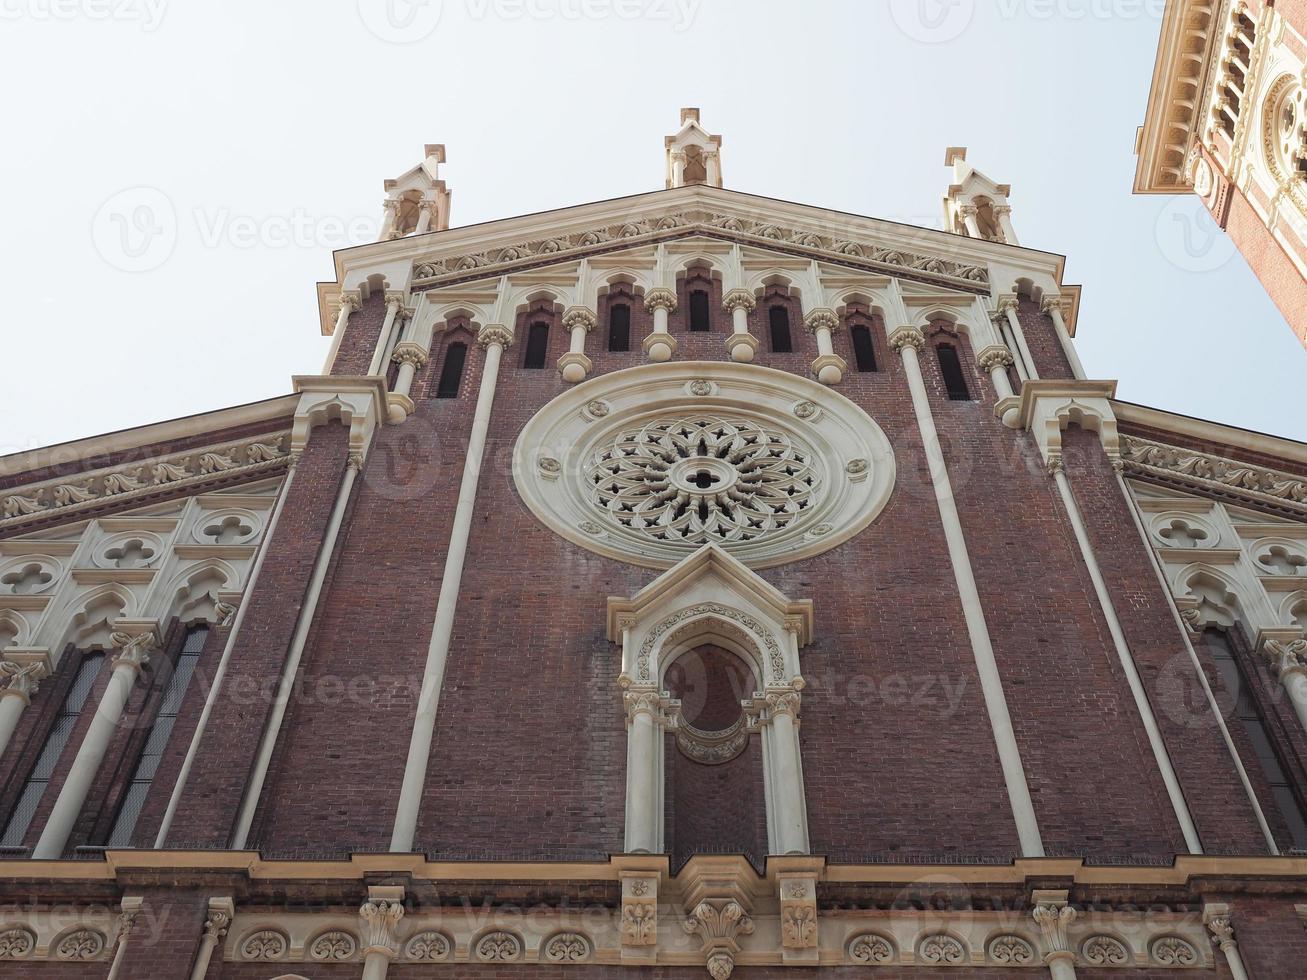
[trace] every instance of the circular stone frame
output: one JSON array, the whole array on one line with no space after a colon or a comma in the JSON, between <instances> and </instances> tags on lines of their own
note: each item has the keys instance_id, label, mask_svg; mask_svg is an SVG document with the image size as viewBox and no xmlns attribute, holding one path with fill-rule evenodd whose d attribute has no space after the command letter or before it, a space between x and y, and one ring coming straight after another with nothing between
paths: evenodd
<instances>
[{"instance_id":1,"label":"circular stone frame","mask_svg":"<svg viewBox=\"0 0 1307 980\"><path fill-rule=\"evenodd\" d=\"M569 389L544 406L523 428L513 450L513 479L521 499L537 518L560 536L594 553L640 566L664 570L703 547L699 542L662 541L623 526L595 501L586 476L598 454L611 447L619 434L662 417L715 415L748 421L790 435L810 452L821 490L819 499L785 527L746 541L711 541L751 567L765 568L797 561L831 550L859 533L884 510L897 478L894 454L887 436L869 415L850 400L811 379L747 363L690 361L648 364L600 376ZM695 381L711 381L711 395L687 395L688 386ZM602 415L588 409L597 403L607 406ZM677 467L673 480L685 479Z\"/></svg>"}]
</instances>

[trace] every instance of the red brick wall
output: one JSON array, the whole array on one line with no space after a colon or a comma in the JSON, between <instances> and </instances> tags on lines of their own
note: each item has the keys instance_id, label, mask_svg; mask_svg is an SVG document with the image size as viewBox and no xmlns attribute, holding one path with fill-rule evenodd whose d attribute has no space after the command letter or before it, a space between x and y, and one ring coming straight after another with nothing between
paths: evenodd
<instances>
[{"instance_id":1,"label":"red brick wall","mask_svg":"<svg viewBox=\"0 0 1307 980\"><path fill-rule=\"evenodd\" d=\"M1246 199L1237 191L1233 196L1226 224L1226 230L1297 337L1307 345L1307 282Z\"/></svg>"},{"instance_id":2,"label":"red brick wall","mask_svg":"<svg viewBox=\"0 0 1307 980\"><path fill-rule=\"evenodd\" d=\"M337 376L357 376L367 374L376 350L386 313L387 306L382 290L373 290L370 296L351 315L331 369L331 374Z\"/></svg>"}]
</instances>

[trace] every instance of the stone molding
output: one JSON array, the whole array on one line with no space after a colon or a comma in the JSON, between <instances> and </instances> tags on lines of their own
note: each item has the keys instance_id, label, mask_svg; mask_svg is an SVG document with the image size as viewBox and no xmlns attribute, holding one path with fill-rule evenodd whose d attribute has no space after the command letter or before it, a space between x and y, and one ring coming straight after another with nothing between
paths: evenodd
<instances>
[{"instance_id":1,"label":"stone molding","mask_svg":"<svg viewBox=\"0 0 1307 980\"><path fill-rule=\"evenodd\" d=\"M1268 506L1300 516L1307 515L1307 478L1257 465L1187 448L1174 446L1134 436L1123 436L1121 442L1122 457L1127 475L1146 477L1188 490L1209 491L1222 498Z\"/></svg>"},{"instance_id":2,"label":"stone molding","mask_svg":"<svg viewBox=\"0 0 1307 980\"><path fill-rule=\"evenodd\" d=\"M307 446L314 429L330 420L338 420L349 429L348 452L367 454L373 431L388 417L387 385L384 376L333 376L316 375L292 377L294 389L300 396L290 440L291 455L301 454Z\"/></svg>"},{"instance_id":3,"label":"stone molding","mask_svg":"<svg viewBox=\"0 0 1307 980\"><path fill-rule=\"evenodd\" d=\"M474 278L503 275L515 267L568 259L618 246L634 246L674 235L680 238L697 233L828 260L874 272L900 275L975 292L989 280L988 269L940 255L900 249L889 243L831 235L820 230L806 230L761 219L709 210L692 209L546 237L440 258L422 258L413 263L414 288L428 288Z\"/></svg>"},{"instance_id":4,"label":"stone molding","mask_svg":"<svg viewBox=\"0 0 1307 980\"><path fill-rule=\"evenodd\" d=\"M236 477L252 479L281 472L291 460L287 445L289 433L283 431L131 463L43 481L0 491L0 532L51 517L70 518L90 509L108 504L119 505L171 490L199 490L216 481L228 481Z\"/></svg>"}]
</instances>

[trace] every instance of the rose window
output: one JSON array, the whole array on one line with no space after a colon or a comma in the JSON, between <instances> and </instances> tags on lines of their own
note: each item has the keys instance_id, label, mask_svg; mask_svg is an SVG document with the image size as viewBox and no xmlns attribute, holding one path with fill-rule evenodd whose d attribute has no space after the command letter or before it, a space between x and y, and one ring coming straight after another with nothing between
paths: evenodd
<instances>
[{"instance_id":1,"label":"rose window","mask_svg":"<svg viewBox=\"0 0 1307 980\"><path fill-rule=\"evenodd\" d=\"M661 418L621 432L610 445L597 452L587 472L594 502L616 524L660 541L693 544L750 541L784 529L813 508L819 498L820 484L812 463L812 453L786 434L743 419L692 416L684 418Z\"/></svg>"}]
</instances>

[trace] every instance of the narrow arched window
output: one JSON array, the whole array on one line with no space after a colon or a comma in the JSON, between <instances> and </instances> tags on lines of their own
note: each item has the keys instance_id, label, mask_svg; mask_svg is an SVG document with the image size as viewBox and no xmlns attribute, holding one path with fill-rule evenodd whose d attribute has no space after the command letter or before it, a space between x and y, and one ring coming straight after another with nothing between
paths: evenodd
<instances>
[{"instance_id":1,"label":"narrow arched window","mask_svg":"<svg viewBox=\"0 0 1307 980\"><path fill-rule=\"evenodd\" d=\"M690 293L690 332L708 332L710 328L710 300L708 292L701 290L695 290Z\"/></svg>"},{"instance_id":2,"label":"narrow arched window","mask_svg":"<svg viewBox=\"0 0 1307 980\"><path fill-rule=\"evenodd\" d=\"M871 333L867 326L854 326L851 330L851 337L854 350L857 372L875 372L877 367Z\"/></svg>"},{"instance_id":3,"label":"narrow arched window","mask_svg":"<svg viewBox=\"0 0 1307 980\"><path fill-rule=\"evenodd\" d=\"M441 373L438 382L436 398L458 398L467 352L467 344L462 342L455 342L446 347Z\"/></svg>"},{"instance_id":4,"label":"narrow arched window","mask_svg":"<svg viewBox=\"0 0 1307 980\"><path fill-rule=\"evenodd\" d=\"M11 847L21 846L60 757L67 746L93 688L104 661L103 655L97 653L84 658L77 668L77 672L51 727L35 764L28 776L0 839L0 846Z\"/></svg>"},{"instance_id":5,"label":"narrow arched window","mask_svg":"<svg viewBox=\"0 0 1307 980\"><path fill-rule=\"evenodd\" d=\"M529 330L524 363L524 368L531 369L542 369L545 365L548 342L549 327L547 323L537 322L531 324Z\"/></svg>"},{"instance_id":6,"label":"narrow arched window","mask_svg":"<svg viewBox=\"0 0 1307 980\"><path fill-rule=\"evenodd\" d=\"M172 675L168 681L154 722L134 771L107 842L108 847L129 847L138 820L172 734L183 700L209 633L208 626L197 626L188 631Z\"/></svg>"},{"instance_id":7,"label":"narrow arched window","mask_svg":"<svg viewBox=\"0 0 1307 980\"><path fill-rule=\"evenodd\" d=\"M631 307L626 304L616 304L609 307L608 351L613 352L628 352L630 348Z\"/></svg>"},{"instance_id":8,"label":"narrow arched window","mask_svg":"<svg viewBox=\"0 0 1307 980\"><path fill-rule=\"evenodd\" d=\"M772 353L791 353L793 349L792 344L789 313L787 308L782 305L772 305L769 310L769 321Z\"/></svg>"},{"instance_id":9,"label":"narrow arched window","mask_svg":"<svg viewBox=\"0 0 1307 980\"><path fill-rule=\"evenodd\" d=\"M936 346L936 351L940 370L948 396L949 400L971 400L971 398L956 348L946 344Z\"/></svg>"},{"instance_id":10,"label":"narrow arched window","mask_svg":"<svg viewBox=\"0 0 1307 980\"><path fill-rule=\"evenodd\" d=\"M1204 641L1227 692L1235 695L1234 715L1247 736L1275 803L1288 827L1294 849L1307 849L1307 817L1272 740L1244 670L1226 633L1209 629L1204 635Z\"/></svg>"}]
</instances>

